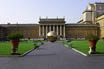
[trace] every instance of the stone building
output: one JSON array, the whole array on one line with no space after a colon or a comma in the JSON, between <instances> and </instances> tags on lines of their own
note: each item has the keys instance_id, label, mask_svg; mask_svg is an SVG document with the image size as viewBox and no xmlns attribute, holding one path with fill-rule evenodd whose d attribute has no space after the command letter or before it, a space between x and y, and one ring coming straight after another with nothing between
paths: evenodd
<instances>
[{"instance_id":1,"label":"stone building","mask_svg":"<svg viewBox=\"0 0 104 69\"><path fill-rule=\"evenodd\" d=\"M100 31L100 38L104 38L104 14L98 17L97 18L97 23L99 24L100 28L99 33Z\"/></svg>"},{"instance_id":2,"label":"stone building","mask_svg":"<svg viewBox=\"0 0 104 69\"><path fill-rule=\"evenodd\" d=\"M104 3L98 3L90 4L89 2L88 7L87 9L86 7L86 9L82 14L81 20L77 23L91 24L96 24L97 20L96 22L96 19L98 16L103 14L104 12Z\"/></svg>"},{"instance_id":3,"label":"stone building","mask_svg":"<svg viewBox=\"0 0 104 69\"><path fill-rule=\"evenodd\" d=\"M89 8L85 8L87 9L81 14L84 16L82 16L80 21L77 23L82 24L98 24L99 28L98 32L99 30L99 36L100 38L104 38L104 25L103 27L104 23L104 3L98 3L90 4L89 2L88 7Z\"/></svg>"},{"instance_id":4,"label":"stone building","mask_svg":"<svg viewBox=\"0 0 104 69\"><path fill-rule=\"evenodd\" d=\"M61 38L65 39L69 39L73 40L74 39L78 39L83 40L81 39L86 39L87 36L91 34L98 35L100 34L98 34L99 26L96 24L67 24L64 18L55 18L57 19L53 18L45 18L47 19L43 18L40 18L39 24L1 24L0 26L1 26L7 29L7 34L14 33L18 33L16 32L21 33L24 35L24 38L29 38L33 39L36 38L34 39L41 38L47 38L47 33L51 31L55 31L58 37Z\"/></svg>"},{"instance_id":5,"label":"stone building","mask_svg":"<svg viewBox=\"0 0 104 69\"><path fill-rule=\"evenodd\" d=\"M64 18L50 19L46 19L48 18L44 19L40 19L39 24L39 35L40 37L44 37L47 38L47 33L51 31L53 31L57 33L57 36L61 36L61 37L65 38L65 19Z\"/></svg>"}]
</instances>

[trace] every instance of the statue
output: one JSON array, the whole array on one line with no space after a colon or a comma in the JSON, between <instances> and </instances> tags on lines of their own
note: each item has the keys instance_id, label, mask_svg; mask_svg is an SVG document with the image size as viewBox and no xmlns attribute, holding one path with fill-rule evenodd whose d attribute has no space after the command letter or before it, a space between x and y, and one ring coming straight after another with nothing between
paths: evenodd
<instances>
[{"instance_id":1,"label":"statue","mask_svg":"<svg viewBox=\"0 0 104 69\"><path fill-rule=\"evenodd\" d=\"M57 40L57 36L55 32L53 31L51 31L47 33L47 37L48 41L53 42L55 42Z\"/></svg>"}]
</instances>

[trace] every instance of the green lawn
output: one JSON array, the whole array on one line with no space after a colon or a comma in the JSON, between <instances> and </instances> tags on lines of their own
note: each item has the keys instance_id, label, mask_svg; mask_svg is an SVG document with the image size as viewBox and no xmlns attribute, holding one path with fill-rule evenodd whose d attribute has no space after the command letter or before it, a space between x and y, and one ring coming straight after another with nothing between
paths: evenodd
<instances>
[{"instance_id":1,"label":"green lawn","mask_svg":"<svg viewBox=\"0 0 104 69\"><path fill-rule=\"evenodd\" d=\"M74 48L86 54L88 54L89 48L89 44L87 40L79 40L77 41L72 41L72 48ZM25 42L20 42L18 52L22 54L34 48L34 46L33 41L24 41ZM12 49L12 47L10 42L0 42L0 55L11 55ZM99 40L96 47L97 54L104 54L104 41L100 40ZM41 45L40 40L39 43L38 42L34 41L35 42L37 43L37 45ZM70 44L71 43L66 43L66 45ZM62 42L64 41L60 41L58 42ZM42 42L43 42L43 41L42 40Z\"/></svg>"},{"instance_id":2,"label":"green lawn","mask_svg":"<svg viewBox=\"0 0 104 69\"><path fill-rule=\"evenodd\" d=\"M79 41L72 41L72 48L74 48L86 54L88 54L89 49L89 45L88 40L81 40ZM104 54L104 41L103 40L99 40L96 46L96 51L97 53L95 54Z\"/></svg>"},{"instance_id":3,"label":"green lawn","mask_svg":"<svg viewBox=\"0 0 104 69\"><path fill-rule=\"evenodd\" d=\"M19 53L22 54L34 48L34 46L33 41L23 41L25 42L20 42L18 50ZM12 49L11 43L9 42L0 42L0 55L11 55Z\"/></svg>"}]
</instances>

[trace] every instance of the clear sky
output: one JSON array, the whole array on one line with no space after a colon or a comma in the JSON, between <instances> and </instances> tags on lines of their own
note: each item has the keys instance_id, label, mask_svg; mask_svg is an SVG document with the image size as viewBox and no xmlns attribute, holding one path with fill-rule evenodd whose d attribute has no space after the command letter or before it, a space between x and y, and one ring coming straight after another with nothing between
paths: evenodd
<instances>
[{"instance_id":1,"label":"clear sky","mask_svg":"<svg viewBox=\"0 0 104 69\"><path fill-rule=\"evenodd\" d=\"M82 16L82 12L87 8L88 4L88 3L103 2L104 2L104 0L0 0L0 24L5 24L9 22L12 23L38 23L40 15L43 19L44 18L47 16L50 18L57 18L57 16L61 18L65 16L65 19L67 23L75 23L79 21L81 16Z\"/></svg>"}]
</instances>

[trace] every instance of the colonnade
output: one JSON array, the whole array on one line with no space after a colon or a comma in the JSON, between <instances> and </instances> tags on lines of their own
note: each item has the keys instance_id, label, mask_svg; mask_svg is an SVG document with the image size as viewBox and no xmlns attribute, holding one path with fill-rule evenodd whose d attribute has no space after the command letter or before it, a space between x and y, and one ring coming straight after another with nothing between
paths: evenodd
<instances>
[{"instance_id":1,"label":"colonnade","mask_svg":"<svg viewBox=\"0 0 104 69\"><path fill-rule=\"evenodd\" d=\"M62 24L59 24L55 25L57 24L53 25L54 24L51 25L47 24L43 25L45 24L40 24L39 27L39 37L42 37L47 38L47 33L51 31L52 31L56 32L57 36L62 36L60 37L65 38L65 25L64 24L60 25Z\"/></svg>"}]
</instances>

